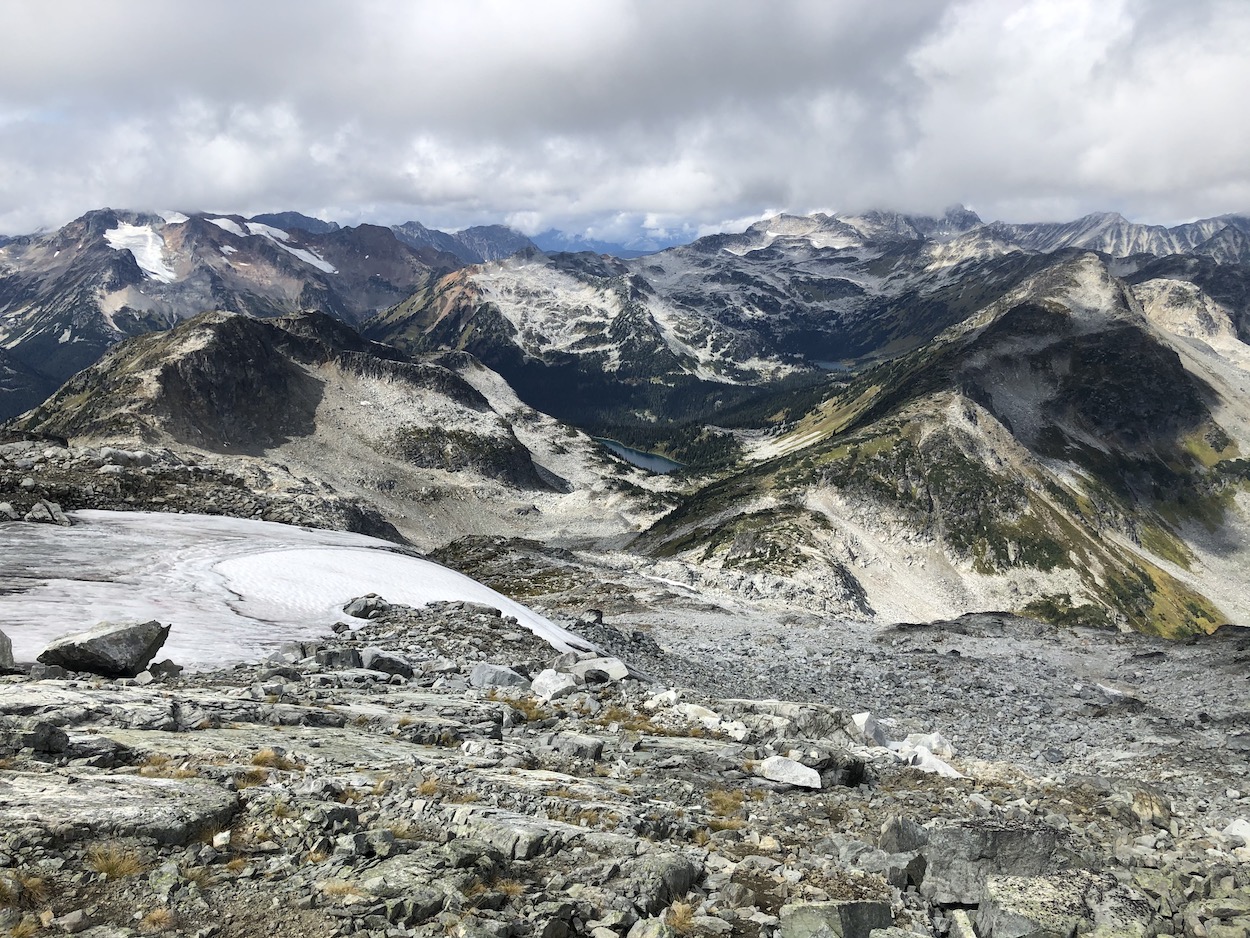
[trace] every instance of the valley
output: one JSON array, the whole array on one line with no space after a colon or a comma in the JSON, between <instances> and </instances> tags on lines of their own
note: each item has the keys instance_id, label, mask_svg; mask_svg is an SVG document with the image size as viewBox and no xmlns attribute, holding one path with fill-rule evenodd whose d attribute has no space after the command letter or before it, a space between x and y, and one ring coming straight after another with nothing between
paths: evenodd
<instances>
[{"instance_id":1,"label":"valley","mask_svg":"<svg viewBox=\"0 0 1250 938\"><path fill-rule=\"evenodd\" d=\"M892 214L784 216L640 257L544 253L501 232L323 228L293 215L173 217L93 212L62 232L0 245L1 376L11 412L0 437L0 745L0 917L104 937L171 930L195 934L655 938L1155 936L1230 938L1250 927L1246 569L1250 566L1250 259L1238 250L1250 222L1236 215L1166 230L1096 215L1068 225L1004 226L955 210L938 219ZM51 664L46 645L109 619L170 623L165 662L143 661L121 677Z\"/></svg>"}]
</instances>

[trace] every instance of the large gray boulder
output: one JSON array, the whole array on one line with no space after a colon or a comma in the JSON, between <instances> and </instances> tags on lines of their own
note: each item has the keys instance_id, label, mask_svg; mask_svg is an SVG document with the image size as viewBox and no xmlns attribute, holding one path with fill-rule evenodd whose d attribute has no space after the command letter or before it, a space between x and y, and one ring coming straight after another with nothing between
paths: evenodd
<instances>
[{"instance_id":1,"label":"large gray boulder","mask_svg":"<svg viewBox=\"0 0 1250 938\"><path fill-rule=\"evenodd\" d=\"M782 756L771 756L760 763L757 770L760 775L768 780L795 786L817 789L822 788L822 780L819 772L796 761Z\"/></svg>"},{"instance_id":2,"label":"large gray boulder","mask_svg":"<svg viewBox=\"0 0 1250 938\"><path fill-rule=\"evenodd\" d=\"M11 641L3 631L0 631L0 674L14 673L18 670L13 657Z\"/></svg>"},{"instance_id":3,"label":"large gray boulder","mask_svg":"<svg viewBox=\"0 0 1250 938\"><path fill-rule=\"evenodd\" d=\"M780 910L779 938L868 938L874 930L888 928L894 924L889 901L840 900L842 901L803 902L785 905Z\"/></svg>"},{"instance_id":4,"label":"large gray boulder","mask_svg":"<svg viewBox=\"0 0 1250 938\"><path fill-rule=\"evenodd\" d=\"M144 671L168 636L171 627L152 620L147 622L103 622L87 631L59 638L50 643L38 657L40 663L60 666L72 671L84 671L111 678L133 677Z\"/></svg>"},{"instance_id":5,"label":"large gray boulder","mask_svg":"<svg viewBox=\"0 0 1250 938\"><path fill-rule=\"evenodd\" d=\"M483 662L476 665L471 672L469 682L473 687L486 689L493 688L513 688L525 690L529 689L531 683L528 678L512 669L498 665Z\"/></svg>"},{"instance_id":6,"label":"large gray boulder","mask_svg":"<svg viewBox=\"0 0 1250 938\"><path fill-rule=\"evenodd\" d=\"M983 900L986 878L992 875L1035 876L1047 871L1057 848L1057 831L1042 825L981 820L939 824L929 829L929 841L921 850L928 866L921 892L931 901L943 905L977 905Z\"/></svg>"}]
</instances>

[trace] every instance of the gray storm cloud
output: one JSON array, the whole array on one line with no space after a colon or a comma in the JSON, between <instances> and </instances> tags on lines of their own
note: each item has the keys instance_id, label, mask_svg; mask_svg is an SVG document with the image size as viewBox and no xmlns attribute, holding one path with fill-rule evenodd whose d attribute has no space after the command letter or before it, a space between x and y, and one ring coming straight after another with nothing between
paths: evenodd
<instances>
[{"instance_id":1,"label":"gray storm cloud","mask_svg":"<svg viewBox=\"0 0 1250 938\"><path fill-rule=\"evenodd\" d=\"M0 3L0 232L14 233L62 223L94 206L252 212L292 208L349 222L419 220L446 228L505 220L532 232L550 226L621 238L645 230L708 230L769 211L886 207L928 211L962 200L990 217L1049 219L1105 208L1157 222L1250 208L1250 128L1235 115L1242 89L1250 86L1250 5L1239 2L1133 2L1129 0L745 2L320 2L15 2Z\"/></svg>"}]
</instances>

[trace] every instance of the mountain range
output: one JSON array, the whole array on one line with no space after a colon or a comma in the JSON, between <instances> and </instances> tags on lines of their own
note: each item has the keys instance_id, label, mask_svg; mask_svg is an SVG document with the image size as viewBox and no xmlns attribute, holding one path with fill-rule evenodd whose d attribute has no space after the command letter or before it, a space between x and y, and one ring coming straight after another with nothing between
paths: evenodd
<instances>
[{"instance_id":1,"label":"mountain range","mask_svg":"<svg viewBox=\"0 0 1250 938\"><path fill-rule=\"evenodd\" d=\"M257 217L92 212L55 233L13 239L0 247L0 388L12 431L99 440L136 440L306 473L376 505L409 540L427 547L490 531L592 552L604 564L645 563L668 579L716 594L843 616L929 619L988 609L1023 612L1046 621L1182 635L1250 619L1242 575L1250 549L1250 217L1231 214L1165 229L1098 213L1064 224L989 224L962 207L935 217L886 212L773 216L746 229L631 258L591 252L545 254L534 242L497 225L448 234L419 225L343 228L290 213ZM687 468L672 477L650 476L606 453L589 434L667 456Z\"/></svg>"}]
</instances>

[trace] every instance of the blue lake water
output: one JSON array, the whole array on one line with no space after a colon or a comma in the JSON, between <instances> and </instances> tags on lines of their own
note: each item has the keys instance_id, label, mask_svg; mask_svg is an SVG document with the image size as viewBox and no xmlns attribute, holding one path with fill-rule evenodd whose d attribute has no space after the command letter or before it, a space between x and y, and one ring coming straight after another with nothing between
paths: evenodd
<instances>
[{"instance_id":1,"label":"blue lake water","mask_svg":"<svg viewBox=\"0 0 1250 938\"><path fill-rule=\"evenodd\" d=\"M678 463L659 455L638 450L624 445L616 441L604 438L593 438L597 442L624 459L639 467L658 474L665 474L682 468L682 464Z\"/></svg>"}]
</instances>

